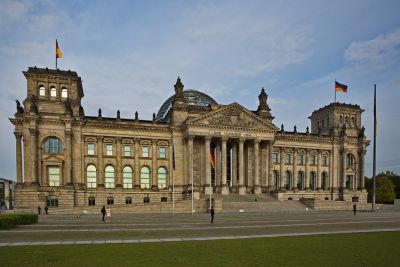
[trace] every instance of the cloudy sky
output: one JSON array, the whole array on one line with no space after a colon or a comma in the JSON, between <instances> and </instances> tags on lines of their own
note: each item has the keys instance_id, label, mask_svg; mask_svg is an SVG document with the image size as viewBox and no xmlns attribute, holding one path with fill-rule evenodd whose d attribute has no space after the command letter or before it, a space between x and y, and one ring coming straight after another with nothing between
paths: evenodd
<instances>
[{"instance_id":1,"label":"cloudy sky","mask_svg":"<svg viewBox=\"0 0 400 267\"><path fill-rule=\"evenodd\" d=\"M137 109L140 119L151 119L152 115L173 92L173 86L179 74L186 89L197 89L212 96L218 103L227 104L237 102L249 109L256 109L261 87L265 87L276 125L284 124L286 130L292 130L295 124L300 132L310 125L308 117L312 111L334 101L334 79L350 86L348 94L337 94L337 101L361 105L364 110L363 119L368 139L373 139L373 85L378 84L378 136L377 165L378 171L390 170L400 173L400 144L398 135L400 130L400 112L398 108L400 97L400 1L374 1L370 0L350 1L182 1L40 1L0 0L0 147L0 177L15 178L15 140L12 126L8 119L15 113L15 99L23 100L26 96L26 80L21 72L31 66L55 68L55 41L57 37L64 57L59 60L59 68L75 70L82 77L85 95L83 102L86 115L96 115L99 107L103 108L103 116L116 116L116 110L120 108L122 117L132 118ZM372 144L367 152L366 175L372 176Z\"/></svg>"}]
</instances>

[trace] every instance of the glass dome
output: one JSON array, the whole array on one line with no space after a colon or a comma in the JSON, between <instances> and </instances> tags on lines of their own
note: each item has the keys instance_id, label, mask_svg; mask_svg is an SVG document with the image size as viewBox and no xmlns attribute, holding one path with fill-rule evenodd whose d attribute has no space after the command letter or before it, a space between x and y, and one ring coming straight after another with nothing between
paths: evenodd
<instances>
[{"instance_id":1,"label":"glass dome","mask_svg":"<svg viewBox=\"0 0 400 267\"><path fill-rule=\"evenodd\" d=\"M206 94L203 93L196 90L190 89L188 90L184 90L183 93L186 101L188 105L197 106L202 106L204 107L209 105L210 104L217 104L217 102L212 98ZM171 108L172 108L172 105L175 95L173 95L166 100L160 108L157 114L156 119L158 121L163 121Z\"/></svg>"}]
</instances>

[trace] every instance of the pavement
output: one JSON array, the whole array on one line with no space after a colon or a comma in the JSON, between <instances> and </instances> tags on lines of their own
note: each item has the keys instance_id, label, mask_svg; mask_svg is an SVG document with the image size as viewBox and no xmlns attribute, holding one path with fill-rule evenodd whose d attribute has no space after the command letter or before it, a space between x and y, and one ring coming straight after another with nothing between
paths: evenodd
<instances>
[{"instance_id":1,"label":"pavement","mask_svg":"<svg viewBox=\"0 0 400 267\"><path fill-rule=\"evenodd\" d=\"M20 226L15 229L0 231L0 247L11 246L58 245L85 244L101 244L159 242L171 242L205 240L232 239L291 236L370 232L400 231L400 211L359 212L355 215L348 211L324 212L306 211L294 213L246 213L216 214L215 223L210 224L210 215L205 213L199 214L117 214L112 216L107 223L102 222L101 214L97 215L83 215L79 217L72 215L40 215L38 224Z\"/></svg>"}]
</instances>

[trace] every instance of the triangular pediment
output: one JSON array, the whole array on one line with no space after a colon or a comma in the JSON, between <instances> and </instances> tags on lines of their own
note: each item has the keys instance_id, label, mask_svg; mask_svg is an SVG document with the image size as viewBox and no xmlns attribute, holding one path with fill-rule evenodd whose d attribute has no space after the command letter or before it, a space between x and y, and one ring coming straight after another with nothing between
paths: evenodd
<instances>
[{"instance_id":1,"label":"triangular pediment","mask_svg":"<svg viewBox=\"0 0 400 267\"><path fill-rule=\"evenodd\" d=\"M227 127L249 129L255 129L266 130L270 132L275 132L279 130L272 122L260 118L255 114L240 105L236 103L232 103L232 104L225 106L207 113L195 118L189 119L186 123L187 126L200 127Z\"/></svg>"},{"instance_id":2,"label":"triangular pediment","mask_svg":"<svg viewBox=\"0 0 400 267\"><path fill-rule=\"evenodd\" d=\"M64 161L63 159L58 156L54 154L50 154L50 155L44 157L43 160L43 161L50 162L57 162L59 163Z\"/></svg>"}]
</instances>

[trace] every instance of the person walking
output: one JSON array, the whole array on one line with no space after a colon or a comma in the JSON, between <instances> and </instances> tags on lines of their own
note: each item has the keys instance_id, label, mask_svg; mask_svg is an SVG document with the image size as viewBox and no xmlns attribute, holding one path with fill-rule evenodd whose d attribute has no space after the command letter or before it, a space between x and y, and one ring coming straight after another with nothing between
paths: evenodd
<instances>
[{"instance_id":1,"label":"person walking","mask_svg":"<svg viewBox=\"0 0 400 267\"><path fill-rule=\"evenodd\" d=\"M215 213L213 205L210 210L211 219L211 223L214 223L214 219Z\"/></svg>"},{"instance_id":2,"label":"person walking","mask_svg":"<svg viewBox=\"0 0 400 267\"><path fill-rule=\"evenodd\" d=\"M45 213L47 216L48 212L48 206L45 206L44 211L45 209Z\"/></svg>"},{"instance_id":3,"label":"person walking","mask_svg":"<svg viewBox=\"0 0 400 267\"><path fill-rule=\"evenodd\" d=\"M38 209L38 215L42 214L41 213L41 207L39 205L37 209Z\"/></svg>"},{"instance_id":4,"label":"person walking","mask_svg":"<svg viewBox=\"0 0 400 267\"><path fill-rule=\"evenodd\" d=\"M102 216L102 221L105 222L105 218L106 210L104 204L101 210Z\"/></svg>"},{"instance_id":5,"label":"person walking","mask_svg":"<svg viewBox=\"0 0 400 267\"><path fill-rule=\"evenodd\" d=\"M353 203L353 212L355 216L356 214L357 208L355 203L354 205Z\"/></svg>"}]
</instances>

